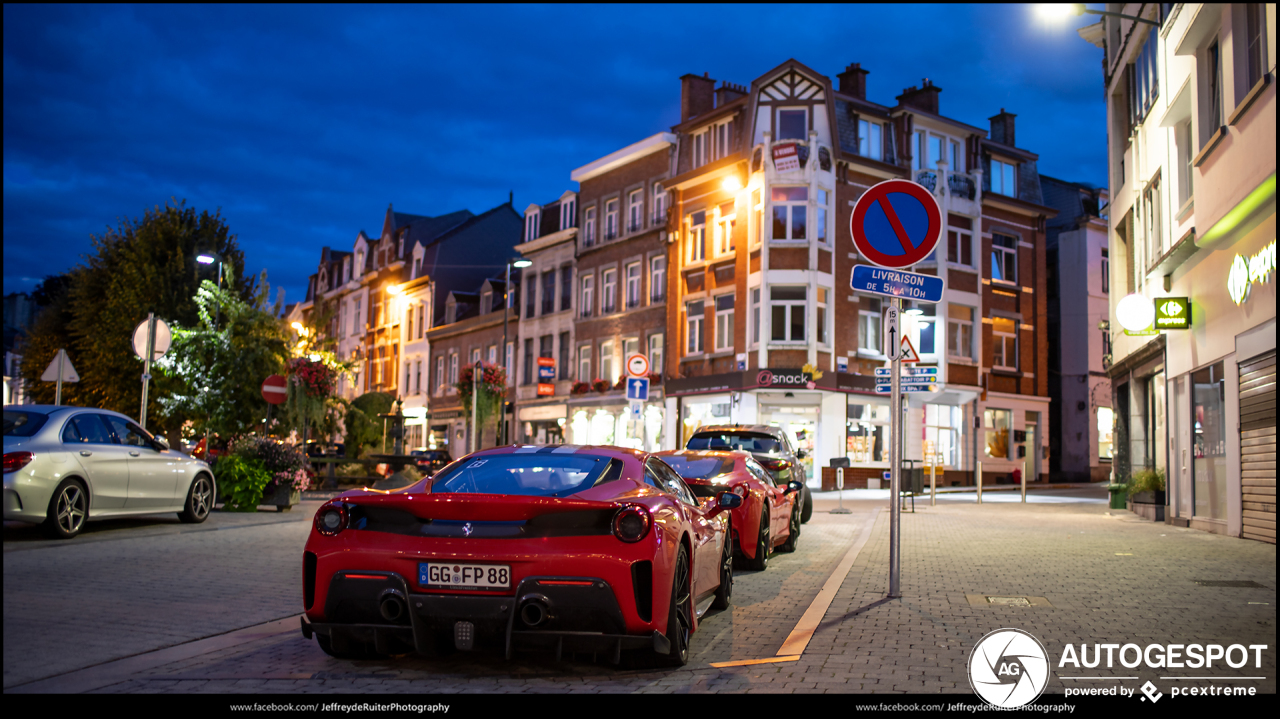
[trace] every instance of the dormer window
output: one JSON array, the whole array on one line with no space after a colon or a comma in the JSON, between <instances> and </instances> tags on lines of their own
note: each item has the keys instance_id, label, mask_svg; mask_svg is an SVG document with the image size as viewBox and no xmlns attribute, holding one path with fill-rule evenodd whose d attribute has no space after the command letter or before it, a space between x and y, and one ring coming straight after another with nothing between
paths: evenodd
<instances>
[{"instance_id":1,"label":"dormer window","mask_svg":"<svg viewBox=\"0 0 1280 719\"><path fill-rule=\"evenodd\" d=\"M493 304L493 294L490 290L486 290L481 294L480 309L481 313L485 313L491 311Z\"/></svg>"},{"instance_id":2,"label":"dormer window","mask_svg":"<svg viewBox=\"0 0 1280 719\"><path fill-rule=\"evenodd\" d=\"M350 281L351 273L351 261L349 257L348 259L344 260L343 280L344 284Z\"/></svg>"},{"instance_id":3,"label":"dormer window","mask_svg":"<svg viewBox=\"0 0 1280 719\"><path fill-rule=\"evenodd\" d=\"M539 219L540 213L534 212L526 215L525 242L529 242L538 238L539 232Z\"/></svg>"},{"instance_id":4,"label":"dormer window","mask_svg":"<svg viewBox=\"0 0 1280 719\"><path fill-rule=\"evenodd\" d=\"M421 265L422 261L420 257L414 259L413 266L412 274L411 278L416 279L421 275Z\"/></svg>"},{"instance_id":5,"label":"dormer window","mask_svg":"<svg viewBox=\"0 0 1280 719\"><path fill-rule=\"evenodd\" d=\"M560 229L565 230L576 226L576 197L568 197L561 201L561 206Z\"/></svg>"},{"instance_id":6,"label":"dormer window","mask_svg":"<svg viewBox=\"0 0 1280 719\"><path fill-rule=\"evenodd\" d=\"M991 172L989 173L990 187L991 192L1012 197L1017 197L1015 165L1000 161L993 158L990 163Z\"/></svg>"}]
</instances>

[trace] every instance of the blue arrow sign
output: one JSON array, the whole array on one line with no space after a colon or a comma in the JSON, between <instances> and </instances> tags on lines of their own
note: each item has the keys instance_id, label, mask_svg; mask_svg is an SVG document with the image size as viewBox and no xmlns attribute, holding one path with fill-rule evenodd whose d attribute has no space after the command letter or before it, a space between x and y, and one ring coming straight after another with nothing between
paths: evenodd
<instances>
[{"instance_id":1,"label":"blue arrow sign","mask_svg":"<svg viewBox=\"0 0 1280 719\"><path fill-rule=\"evenodd\" d=\"M639 401L647 401L649 390L649 378L628 378L626 394L628 400Z\"/></svg>"},{"instance_id":2,"label":"blue arrow sign","mask_svg":"<svg viewBox=\"0 0 1280 719\"><path fill-rule=\"evenodd\" d=\"M856 291L864 292L933 303L941 301L944 284L942 279L934 276L857 264L853 270L851 278L851 288Z\"/></svg>"},{"instance_id":3,"label":"blue arrow sign","mask_svg":"<svg viewBox=\"0 0 1280 719\"><path fill-rule=\"evenodd\" d=\"M929 384L927 385L907 385L905 384L900 386L900 392L930 392L936 385ZM880 394L891 394L891 385L876 385L876 392Z\"/></svg>"},{"instance_id":4,"label":"blue arrow sign","mask_svg":"<svg viewBox=\"0 0 1280 719\"><path fill-rule=\"evenodd\" d=\"M924 376L922 375L936 376L938 372L938 367L923 367L919 368L903 367L901 370L901 376ZM884 377L891 377L892 368L875 368L874 373L877 378Z\"/></svg>"}]
</instances>

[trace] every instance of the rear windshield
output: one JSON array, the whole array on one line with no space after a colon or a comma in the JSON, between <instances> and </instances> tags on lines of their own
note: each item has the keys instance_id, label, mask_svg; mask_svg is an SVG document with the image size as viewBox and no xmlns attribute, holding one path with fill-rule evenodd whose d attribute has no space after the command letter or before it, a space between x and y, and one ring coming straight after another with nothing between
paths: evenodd
<instances>
[{"instance_id":1,"label":"rear windshield","mask_svg":"<svg viewBox=\"0 0 1280 719\"><path fill-rule=\"evenodd\" d=\"M31 437L42 427L47 420L47 415L36 412L9 410L5 409L3 415L3 436L26 437Z\"/></svg>"},{"instance_id":2,"label":"rear windshield","mask_svg":"<svg viewBox=\"0 0 1280 719\"><path fill-rule=\"evenodd\" d=\"M431 486L432 493L481 493L511 495L560 497L586 490L598 484L616 479L621 475L622 462L605 457L572 454L555 455L549 454L504 454L483 456L459 462L437 475Z\"/></svg>"},{"instance_id":3,"label":"rear windshield","mask_svg":"<svg viewBox=\"0 0 1280 719\"><path fill-rule=\"evenodd\" d=\"M749 452L766 453L778 453L783 451L778 440L769 434L746 432L698 432L688 442L686 449L735 450L744 450Z\"/></svg>"},{"instance_id":4,"label":"rear windshield","mask_svg":"<svg viewBox=\"0 0 1280 719\"><path fill-rule=\"evenodd\" d=\"M732 457L725 458L715 457L691 457L676 455L662 455L662 459L679 474L686 479L708 479L733 471L734 461Z\"/></svg>"}]
</instances>

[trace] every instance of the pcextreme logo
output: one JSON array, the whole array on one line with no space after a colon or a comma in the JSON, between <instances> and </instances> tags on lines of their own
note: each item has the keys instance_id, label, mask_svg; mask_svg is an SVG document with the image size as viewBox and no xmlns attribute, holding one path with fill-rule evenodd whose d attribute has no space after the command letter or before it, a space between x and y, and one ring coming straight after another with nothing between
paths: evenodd
<instances>
[{"instance_id":1,"label":"pcextreme logo","mask_svg":"<svg viewBox=\"0 0 1280 719\"><path fill-rule=\"evenodd\" d=\"M1006 628L990 632L975 645L968 662L968 676L974 692L985 701L998 708L1013 709L1029 704L1040 696L1048 682L1050 667L1047 651L1038 639L1026 632L1018 629Z\"/></svg>"}]
</instances>

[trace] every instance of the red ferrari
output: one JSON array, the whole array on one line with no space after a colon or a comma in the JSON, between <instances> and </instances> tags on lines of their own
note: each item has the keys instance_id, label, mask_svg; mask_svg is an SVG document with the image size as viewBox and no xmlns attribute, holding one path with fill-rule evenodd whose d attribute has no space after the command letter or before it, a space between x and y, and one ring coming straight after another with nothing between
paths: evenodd
<instances>
[{"instance_id":1,"label":"red ferrari","mask_svg":"<svg viewBox=\"0 0 1280 719\"><path fill-rule=\"evenodd\" d=\"M325 504L317 513L303 557L304 637L315 635L322 650L336 657L355 658L419 651L471 650L478 643L504 648L508 659L515 648L554 648L558 659L564 650L605 653L617 664L626 648L652 649L675 665L687 663L690 637L707 609L728 607L732 588L732 548L727 536L728 512L741 505L742 497L726 491L703 501L667 464L647 453L618 447L505 446L468 455L410 487L392 491L352 490Z\"/></svg>"},{"instance_id":2,"label":"red ferrari","mask_svg":"<svg viewBox=\"0 0 1280 719\"><path fill-rule=\"evenodd\" d=\"M676 450L655 453L682 476L696 495L709 498L727 490L744 498L743 505L731 511L731 533L735 554L749 569L766 570L770 552L776 547L788 553L796 550L801 529L801 512L797 500L802 489L801 482L775 483L773 476L747 451Z\"/></svg>"}]
</instances>

